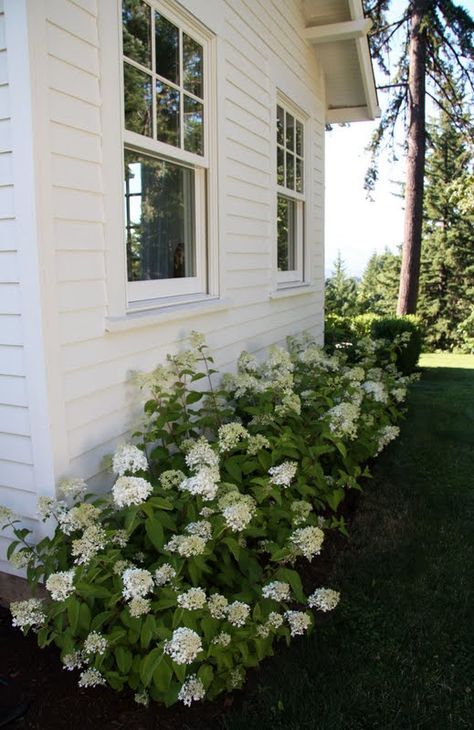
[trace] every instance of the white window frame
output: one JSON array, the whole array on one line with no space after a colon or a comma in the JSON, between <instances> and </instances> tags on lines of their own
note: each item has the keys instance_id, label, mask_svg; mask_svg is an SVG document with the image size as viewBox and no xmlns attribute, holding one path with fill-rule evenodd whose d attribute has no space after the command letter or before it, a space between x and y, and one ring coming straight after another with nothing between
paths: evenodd
<instances>
[{"instance_id":1,"label":"white window frame","mask_svg":"<svg viewBox=\"0 0 474 730\"><path fill-rule=\"evenodd\" d=\"M304 282L305 278L305 228L307 191L308 187L307 170L308 147L307 143L308 135L308 118L306 114L292 103L288 98L279 92L276 97L276 101L274 109L274 132L273 141L275 153L275 163L276 211L278 203L278 197L282 196L295 202L295 268L287 271L278 271L278 249L275 256L277 270L276 277L278 288L288 288ZM276 136L277 124L277 106L284 110L284 130L286 129L286 113L291 114L295 120L301 123L303 127L303 162L302 166L303 192L298 192L278 183L277 172L277 148L284 149L284 167L286 179L286 135L284 131L284 147L277 144ZM276 236L275 247L278 243L278 229L275 225ZM295 179L296 177L296 163L295 165Z\"/></svg>"},{"instance_id":2,"label":"white window frame","mask_svg":"<svg viewBox=\"0 0 474 730\"><path fill-rule=\"evenodd\" d=\"M129 281L125 254L125 273L128 309L133 311L200 299L215 293L215 286L210 279L209 269L210 199L215 188L215 181L211 179L215 147L211 135L211 125L215 129L215 94L213 72L215 66L213 42L214 36L185 10L166 0L144 0L149 6L179 28L181 40L183 31L203 47L203 112L204 124L203 135L204 155L199 155L125 129L123 64L124 58L122 41L121 0L117 0L119 24L120 92L120 113L122 133L122 170L124 170L124 153L125 149L192 168L195 172L194 178L195 190L195 276L143 281ZM152 25L152 55L155 48L154 19ZM126 231L123 225L123 245L126 249ZM180 65L182 69L182 43L180 43L181 52ZM122 195L123 222L125 203ZM132 62L133 66L140 69L140 65ZM181 130L184 121L181 115ZM153 118L153 130L156 122Z\"/></svg>"}]
</instances>

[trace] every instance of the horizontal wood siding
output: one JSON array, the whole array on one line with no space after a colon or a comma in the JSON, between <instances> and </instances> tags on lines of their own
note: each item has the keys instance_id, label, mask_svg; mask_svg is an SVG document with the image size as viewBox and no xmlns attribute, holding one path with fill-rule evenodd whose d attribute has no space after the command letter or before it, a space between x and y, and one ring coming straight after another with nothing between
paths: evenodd
<instances>
[{"instance_id":1,"label":"horizontal wood siding","mask_svg":"<svg viewBox=\"0 0 474 730\"><path fill-rule=\"evenodd\" d=\"M101 43L98 16L108 4L97 0L44 0L44 47L40 51L45 75L40 77L43 121L41 143L43 220L49 290L43 292L43 304L51 330L46 343L57 378L50 396L56 398L55 427L62 432L62 441L55 440L57 478L66 472L87 478L96 489L111 479L103 473L103 458L127 433L139 417L142 397L130 379L133 371L150 370L170 352L178 350L192 328L204 332L220 367L231 369L244 348L261 354L273 343L284 343L286 336L306 330L322 336L324 115L320 74L312 50L303 38L304 23L301 0L223 0L219 2L217 85L219 114L214 132L218 138L220 296L229 305L214 312L183 310L183 319L173 320L164 314L162 323L116 332L106 331L109 284L105 253L112 246L122 247L121 241L106 241L104 181L108 160L104 159L102 113ZM292 99L307 117L312 136L306 205L310 224L306 236L311 265L311 293L275 298L273 266L276 228L274 115L277 89ZM3 368L0 377L0 424L10 424L8 447L0 450L0 466L5 453L16 454L20 471L8 478L17 480L17 490L9 497L26 505L35 488L29 439L28 398L22 355L21 295L14 241L16 228L11 224L13 191L9 188L10 152L9 147L10 119L0 117L0 224L6 232L0 250L3 260L0 299L4 307L1 323L5 341L0 340ZM8 104L8 93L0 86L0 111ZM195 0L180 2L196 12ZM0 54L0 84L6 73Z\"/></svg>"}]
</instances>

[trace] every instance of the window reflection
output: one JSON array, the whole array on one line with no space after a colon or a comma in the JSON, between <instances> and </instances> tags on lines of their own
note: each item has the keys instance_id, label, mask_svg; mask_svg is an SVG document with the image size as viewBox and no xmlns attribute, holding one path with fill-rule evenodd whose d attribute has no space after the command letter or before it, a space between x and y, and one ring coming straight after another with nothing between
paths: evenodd
<instances>
[{"instance_id":1,"label":"window reflection","mask_svg":"<svg viewBox=\"0 0 474 730\"><path fill-rule=\"evenodd\" d=\"M123 49L124 55L133 60L147 67L151 68L151 11L150 6L140 0L124 0L122 6Z\"/></svg>"},{"instance_id":2,"label":"window reflection","mask_svg":"<svg viewBox=\"0 0 474 730\"><path fill-rule=\"evenodd\" d=\"M203 51L202 46L183 32L183 81L184 89L203 99Z\"/></svg>"},{"instance_id":3,"label":"window reflection","mask_svg":"<svg viewBox=\"0 0 474 730\"><path fill-rule=\"evenodd\" d=\"M195 200L194 173L192 169L131 151L125 150L125 175L124 186L127 247L128 281L134 281L168 279L195 276L195 231L194 222Z\"/></svg>"},{"instance_id":4,"label":"window reflection","mask_svg":"<svg viewBox=\"0 0 474 730\"><path fill-rule=\"evenodd\" d=\"M180 81L179 42L179 29L159 13L155 13L155 39L156 73L168 80L179 85Z\"/></svg>"},{"instance_id":5,"label":"window reflection","mask_svg":"<svg viewBox=\"0 0 474 730\"><path fill-rule=\"evenodd\" d=\"M279 271L292 271L296 269L296 202L279 194L277 197L277 244L278 248L277 257L277 265Z\"/></svg>"},{"instance_id":6,"label":"window reflection","mask_svg":"<svg viewBox=\"0 0 474 730\"><path fill-rule=\"evenodd\" d=\"M152 137L152 88L150 75L125 62L124 63L124 82L125 92L124 99L125 125L126 129L148 137Z\"/></svg>"}]
</instances>

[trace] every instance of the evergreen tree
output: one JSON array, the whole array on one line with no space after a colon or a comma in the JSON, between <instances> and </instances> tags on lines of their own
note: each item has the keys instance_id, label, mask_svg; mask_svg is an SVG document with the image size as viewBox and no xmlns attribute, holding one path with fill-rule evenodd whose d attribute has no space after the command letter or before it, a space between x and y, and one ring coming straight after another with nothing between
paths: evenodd
<instances>
[{"instance_id":1,"label":"evergreen tree","mask_svg":"<svg viewBox=\"0 0 474 730\"><path fill-rule=\"evenodd\" d=\"M372 37L372 52L382 70L390 79L390 83L380 88L390 91L390 98L372 142L373 162L366 179L366 184L369 189L374 185L377 175L375 157L387 135L394 141L397 123L404 122L407 138L407 169L405 191L405 223L398 307L399 314L415 313L416 309L420 264L423 212L423 190L425 163L426 135L425 104L427 96L451 117L458 126L473 128L463 106L466 86L473 88L471 75L474 55L472 41L474 22L469 13L453 0L407 0L403 10L395 20L389 19L389 12L394 4L391 0L365 0L366 11L374 22ZM394 46L398 51L391 55Z\"/></svg>"},{"instance_id":2,"label":"evergreen tree","mask_svg":"<svg viewBox=\"0 0 474 730\"><path fill-rule=\"evenodd\" d=\"M458 344L457 327L468 318L474 307L474 208L468 204L472 193L472 146L454 126L448 114L442 113L438 125L429 126L430 147L427 157L425 181L425 216L420 277L420 289L418 311L424 322L427 342L433 349L449 349Z\"/></svg>"},{"instance_id":3,"label":"evergreen tree","mask_svg":"<svg viewBox=\"0 0 474 730\"><path fill-rule=\"evenodd\" d=\"M357 314L357 279L346 274L345 265L339 251L331 276L326 280L325 299L325 308L327 314L336 314L350 316Z\"/></svg>"},{"instance_id":4,"label":"evergreen tree","mask_svg":"<svg viewBox=\"0 0 474 730\"><path fill-rule=\"evenodd\" d=\"M387 248L383 254L374 253L369 260L366 267L359 285L357 298L360 313L371 313L386 316L394 316L396 312L399 279L400 273L401 258L399 254L393 254Z\"/></svg>"}]
</instances>

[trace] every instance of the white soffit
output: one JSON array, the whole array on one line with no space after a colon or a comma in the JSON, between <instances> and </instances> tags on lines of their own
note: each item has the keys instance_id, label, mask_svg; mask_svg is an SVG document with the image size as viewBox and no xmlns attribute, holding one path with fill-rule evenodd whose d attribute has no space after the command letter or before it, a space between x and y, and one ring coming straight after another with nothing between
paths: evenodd
<instances>
[{"instance_id":1,"label":"white soffit","mask_svg":"<svg viewBox=\"0 0 474 730\"><path fill-rule=\"evenodd\" d=\"M327 106L326 119L327 123L338 123L371 120L380 115L367 36L370 26L370 21L364 17L361 0L303 0L303 8L307 24L305 34L308 41L313 47L324 72L326 84L326 100Z\"/></svg>"}]
</instances>

